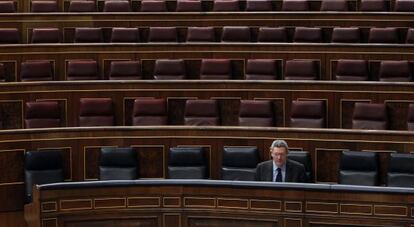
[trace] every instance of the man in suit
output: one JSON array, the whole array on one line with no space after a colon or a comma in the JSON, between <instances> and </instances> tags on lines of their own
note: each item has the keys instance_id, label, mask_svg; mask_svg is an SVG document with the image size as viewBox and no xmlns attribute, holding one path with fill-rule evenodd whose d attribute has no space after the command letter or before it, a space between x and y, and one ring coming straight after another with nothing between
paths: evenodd
<instances>
[{"instance_id":1,"label":"man in suit","mask_svg":"<svg viewBox=\"0 0 414 227\"><path fill-rule=\"evenodd\" d=\"M297 182L302 183L306 182L306 176L305 169L303 165L295 161L287 159L288 149L287 143L283 140L274 140L270 148L270 152L272 159L258 164L256 168L256 175L255 177L256 181L262 181L285 182Z\"/></svg>"}]
</instances>

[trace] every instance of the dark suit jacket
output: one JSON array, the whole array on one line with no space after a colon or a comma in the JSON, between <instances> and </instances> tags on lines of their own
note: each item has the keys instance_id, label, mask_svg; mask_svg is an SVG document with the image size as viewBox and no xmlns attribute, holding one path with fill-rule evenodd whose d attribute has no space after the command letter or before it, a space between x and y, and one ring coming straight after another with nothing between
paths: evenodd
<instances>
[{"instance_id":1,"label":"dark suit jacket","mask_svg":"<svg viewBox=\"0 0 414 227\"><path fill-rule=\"evenodd\" d=\"M286 163L285 182L293 182L304 183L308 180L306 180L306 176L305 169L303 165L295 161L287 159ZM256 181L273 181L273 160L269 160L258 164L256 168L256 173L255 177Z\"/></svg>"}]
</instances>

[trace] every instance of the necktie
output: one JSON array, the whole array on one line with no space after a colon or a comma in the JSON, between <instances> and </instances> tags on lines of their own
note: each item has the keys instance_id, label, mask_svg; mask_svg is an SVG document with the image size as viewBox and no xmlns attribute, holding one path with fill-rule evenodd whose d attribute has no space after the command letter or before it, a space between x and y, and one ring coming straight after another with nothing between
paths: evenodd
<instances>
[{"instance_id":1,"label":"necktie","mask_svg":"<svg viewBox=\"0 0 414 227\"><path fill-rule=\"evenodd\" d=\"M277 168L276 171L277 169L277 173L275 182L282 182L282 177L281 168Z\"/></svg>"}]
</instances>

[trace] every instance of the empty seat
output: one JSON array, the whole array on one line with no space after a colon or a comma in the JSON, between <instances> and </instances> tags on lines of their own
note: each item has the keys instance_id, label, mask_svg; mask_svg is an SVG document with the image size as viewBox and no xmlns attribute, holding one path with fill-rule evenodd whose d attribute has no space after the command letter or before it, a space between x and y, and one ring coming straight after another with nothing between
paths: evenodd
<instances>
[{"instance_id":1,"label":"empty seat","mask_svg":"<svg viewBox=\"0 0 414 227\"><path fill-rule=\"evenodd\" d=\"M308 0L283 0L282 5L282 11L306 11L310 10L310 8Z\"/></svg>"},{"instance_id":2,"label":"empty seat","mask_svg":"<svg viewBox=\"0 0 414 227\"><path fill-rule=\"evenodd\" d=\"M246 2L246 6L245 10L248 11L272 11L273 7L272 5L272 1L270 0L247 0Z\"/></svg>"},{"instance_id":3,"label":"empty seat","mask_svg":"<svg viewBox=\"0 0 414 227\"><path fill-rule=\"evenodd\" d=\"M165 99L139 98L141 99L135 99L134 104L133 110L132 123L134 126L157 125L168 125L168 118L167 103Z\"/></svg>"},{"instance_id":4,"label":"empty seat","mask_svg":"<svg viewBox=\"0 0 414 227\"><path fill-rule=\"evenodd\" d=\"M177 36L177 31L176 27L150 27L149 32L149 36L148 41L151 42L176 42L178 41Z\"/></svg>"},{"instance_id":5,"label":"empty seat","mask_svg":"<svg viewBox=\"0 0 414 227\"><path fill-rule=\"evenodd\" d=\"M240 9L239 0L214 0L213 7L213 11L240 11Z\"/></svg>"},{"instance_id":6,"label":"empty seat","mask_svg":"<svg viewBox=\"0 0 414 227\"><path fill-rule=\"evenodd\" d=\"M14 1L0 1L0 13L12 13L16 12L16 7Z\"/></svg>"},{"instance_id":7,"label":"empty seat","mask_svg":"<svg viewBox=\"0 0 414 227\"><path fill-rule=\"evenodd\" d=\"M379 80L381 81L406 82L411 81L411 73L410 66L409 62L405 60L401 61L396 61L389 60L385 61L381 61L380 65L379 74Z\"/></svg>"},{"instance_id":8,"label":"empty seat","mask_svg":"<svg viewBox=\"0 0 414 227\"><path fill-rule=\"evenodd\" d=\"M131 5L129 1L127 0L105 0L104 5L103 11L106 12L131 12Z\"/></svg>"},{"instance_id":9,"label":"empty seat","mask_svg":"<svg viewBox=\"0 0 414 227\"><path fill-rule=\"evenodd\" d=\"M413 42L414 44L414 30L413 28L409 28L407 31L406 39L406 43L412 44Z\"/></svg>"},{"instance_id":10,"label":"empty seat","mask_svg":"<svg viewBox=\"0 0 414 227\"><path fill-rule=\"evenodd\" d=\"M201 0L177 0L176 11L179 12L198 12L202 11L202 5Z\"/></svg>"},{"instance_id":11,"label":"empty seat","mask_svg":"<svg viewBox=\"0 0 414 227\"><path fill-rule=\"evenodd\" d=\"M142 79L141 68L140 62L138 61L111 61L110 65L109 78L111 80L137 80Z\"/></svg>"},{"instance_id":12,"label":"empty seat","mask_svg":"<svg viewBox=\"0 0 414 227\"><path fill-rule=\"evenodd\" d=\"M186 77L186 73L185 64L184 60L180 59L158 59L155 61L154 74L154 79L159 80L176 80L185 79Z\"/></svg>"},{"instance_id":13,"label":"empty seat","mask_svg":"<svg viewBox=\"0 0 414 227\"><path fill-rule=\"evenodd\" d=\"M112 28L111 37L111 42L131 42L131 43L140 41L139 33L139 29L137 28L133 28L115 27L117 28Z\"/></svg>"},{"instance_id":14,"label":"empty seat","mask_svg":"<svg viewBox=\"0 0 414 227\"><path fill-rule=\"evenodd\" d=\"M387 175L387 186L392 187L409 187L414 188L414 155L412 154L391 153L390 156Z\"/></svg>"},{"instance_id":15,"label":"empty seat","mask_svg":"<svg viewBox=\"0 0 414 227\"><path fill-rule=\"evenodd\" d=\"M386 11L390 10L388 8L387 0L361 0L360 7L360 11L376 11L380 12L382 11Z\"/></svg>"},{"instance_id":16,"label":"empty seat","mask_svg":"<svg viewBox=\"0 0 414 227\"><path fill-rule=\"evenodd\" d=\"M407 129L410 131L414 131L414 104L410 104L408 108L407 125Z\"/></svg>"},{"instance_id":17,"label":"empty seat","mask_svg":"<svg viewBox=\"0 0 414 227\"><path fill-rule=\"evenodd\" d=\"M16 28L0 28L0 43L5 44L15 44L20 43L20 34L18 29Z\"/></svg>"},{"instance_id":18,"label":"empty seat","mask_svg":"<svg viewBox=\"0 0 414 227\"><path fill-rule=\"evenodd\" d=\"M34 61L30 61L22 62L21 64L20 77L22 81L42 81L53 80L53 76L54 72L52 63L50 61L46 60L32 60Z\"/></svg>"},{"instance_id":19,"label":"empty seat","mask_svg":"<svg viewBox=\"0 0 414 227\"><path fill-rule=\"evenodd\" d=\"M278 69L276 60L272 59L248 59L247 61L245 75L245 79L248 80L273 80L277 79L278 73Z\"/></svg>"},{"instance_id":20,"label":"empty seat","mask_svg":"<svg viewBox=\"0 0 414 227\"><path fill-rule=\"evenodd\" d=\"M323 11L347 11L349 10L349 6L347 0L322 0L321 6L320 10Z\"/></svg>"},{"instance_id":21,"label":"empty seat","mask_svg":"<svg viewBox=\"0 0 414 227\"><path fill-rule=\"evenodd\" d=\"M208 126L215 126L220 125L219 110L218 102L215 100L186 100L185 111L184 117L185 125Z\"/></svg>"},{"instance_id":22,"label":"empty seat","mask_svg":"<svg viewBox=\"0 0 414 227\"><path fill-rule=\"evenodd\" d=\"M250 28L246 26L225 26L223 28L221 41L224 42L250 42L251 40Z\"/></svg>"},{"instance_id":23,"label":"empty seat","mask_svg":"<svg viewBox=\"0 0 414 227\"><path fill-rule=\"evenodd\" d=\"M61 127L61 114L58 102L54 101L42 101L40 102L26 102L25 107L25 118L24 120L25 124L25 128L44 128Z\"/></svg>"},{"instance_id":24,"label":"empty seat","mask_svg":"<svg viewBox=\"0 0 414 227\"><path fill-rule=\"evenodd\" d=\"M174 147L170 148L168 162L168 179L207 179L209 176L208 163L206 151L201 147Z\"/></svg>"},{"instance_id":25,"label":"empty seat","mask_svg":"<svg viewBox=\"0 0 414 227\"><path fill-rule=\"evenodd\" d=\"M286 42L288 41L286 29L283 27L261 27L259 28L258 37L258 42Z\"/></svg>"},{"instance_id":26,"label":"empty seat","mask_svg":"<svg viewBox=\"0 0 414 227\"><path fill-rule=\"evenodd\" d=\"M141 12L168 12L166 2L165 0L142 0L141 3L141 9L140 7Z\"/></svg>"},{"instance_id":27,"label":"empty seat","mask_svg":"<svg viewBox=\"0 0 414 227\"><path fill-rule=\"evenodd\" d=\"M100 149L99 166L99 180L133 180L138 178L138 159L137 152L132 148L120 148L104 147Z\"/></svg>"},{"instance_id":28,"label":"empty seat","mask_svg":"<svg viewBox=\"0 0 414 227\"><path fill-rule=\"evenodd\" d=\"M187 36L186 38L187 42L215 42L215 32L213 27L188 27L187 32Z\"/></svg>"},{"instance_id":29,"label":"empty seat","mask_svg":"<svg viewBox=\"0 0 414 227\"><path fill-rule=\"evenodd\" d=\"M317 62L318 61L305 59L302 60L298 59L293 59L295 60L290 60L286 61L285 66L284 79L287 80L317 80L319 77L319 66Z\"/></svg>"},{"instance_id":30,"label":"empty seat","mask_svg":"<svg viewBox=\"0 0 414 227\"><path fill-rule=\"evenodd\" d=\"M222 159L221 174L221 179L224 180L252 181L256 180L255 179L256 167L260 161L259 152L257 147L224 147Z\"/></svg>"},{"instance_id":31,"label":"empty seat","mask_svg":"<svg viewBox=\"0 0 414 227\"><path fill-rule=\"evenodd\" d=\"M68 10L70 12L95 12L96 10L96 2L93 0L71 0L69 5Z\"/></svg>"},{"instance_id":32,"label":"empty seat","mask_svg":"<svg viewBox=\"0 0 414 227\"><path fill-rule=\"evenodd\" d=\"M240 100L239 119L239 126L247 126L268 127L275 127L273 104L271 101L267 100Z\"/></svg>"},{"instance_id":33,"label":"empty seat","mask_svg":"<svg viewBox=\"0 0 414 227\"><path fill-rule=\"evenodd\" d=\"M368 65L366 60L341 59L337 61L335 73L335 78L336 80L349 81L364 81L368 80L369 74L368 69Z\"/></svg>"},{"instance_id":34,"label":"empty seat","mask_svg":"<svg viewBox=\"0 0 414 227\"><path fill-rule=\"evenodd\" d=\"M311 157L310 153L306 151L289 151L287 157L289 159L297 162L301 164L305 167L306 177L308 179L305 181L310 183L313 182L313 174Z\"/></svg>"},{"instance_id":35,"label":"empty seat","mask_svg":"<svg viewBox=\"0 0 414 227\"><path fill-rule=\"evenodd\" d=\"M394 12L395 11L402 12L414 12L414 2L411 0L395 0Z\"/></svg>"},{"instance_id":36,"label":"empty seat","mask_svg":"<svg viewBox=\"0 0 414 227\"><path fill-rule=\"evenodd\" d=\"M295 42L322 42L323 40L322 36L322 32L321 28L300 27L296 27L295 30L293 40Z\"/></svg>"},{"instance_id":37,"label":"empty seat","mask_svg":"<svg viewBox=\"0 0 414 227\"><path fill-rule=\"evenodd\" d=\"M57 43L61 42L62 38L62 34L59 29L60 28L33 28L32 33L31 39L31 43Z\"/></svg>"},{"instance_id":38,"label":"empty seat","mask_svg":"<svg viewBox=\"0 0 414 227\"><path fill-rule=\"evenodd\" d=\"M51 183L64 182L63 158L60 150L49 150L47 151L31 151L25 152L24 157L24 168L25 190L25 203L29 203L32 202L32 190L34 185L38 185Z\"/></svg>"},{"instance_id":39,"label":"empty seat","mask_svg":"<svg viewBox=\"0 0 414 227\"><path fill-rule=\"evenodd\" d=\"M232 70L231 61L228 59L202 59L201 64L200 75L200 79L207 80L213 80L215 79L220 80L224 80L231 79L232 75Z\"/></svg>"},{"instance_id":40,"label":"empty seat","mask_svg":"<svg viewBox=\"0 0 414 227\"><path fill-rule=\"evenodd\" d=\"M290 127L311 128L326 128L326 109L324 101L316 100L293 100L292 102L290 116Z\"/></svg>"},{"instance_id":41,"label":"empty seat","mask_svg":"<svg viewBox=\"0 0 414 227\"><path fill-rule=\"evenodd\" d=\"M369 34L369 43L398 43L399 41L397 28L371 28Z\"/></svg>"},{"instance_id":42,"label":"empty seat","mask_svg":"<svg viewBox=\"0 0 414 227\"><path fill-rule=\"evenodd\" d=\"M359 43L361 38L360 31L361 30L357 27L351 27L347 28L339 27L334 27L332 33L332 37L331 41L333 42L342 43Z\"/></svg>"},{"instance_id":43,"label":"empty seat","mask_svg":"<svg viewBox=\"0 0 414 227\"><path fill-rule=\"evenodd\" d=\"M85 28L81 27L83 28L75 28L74 42L81 43L98 43L103 42L103 36L102 29L100 28Z\"/></svg>"},{"instance_id":44,"label":"empty seat","mask_svg":"<svg viewBox=\"0 0 414 227\"><path fill-rule=\"evenodd\" d=\"M111 98L82 98L80 99L79 122L79 126L111 126L115 125L115 121L113 103Z\"/></svg>"},{"instance_id":45,"label":"empty seat","mask_svg":"<svg viewBox=\"0 0 414 227\"><path fill-rule=\"evenodd\" d=\"M67 64L67 80L96 80L100 79L100 75L99 75L97 62L94 60L69 60Z\"/></svg>"},{"instance_id":46,"label":"empty seat","mask_svg":"<svg viewBox=\"0 0 414 227\"><path fill-rule=\"evenodd\" d=\"M386 105L384 104L361 103L360 103L355 103L352 120L352 129L364 129L383 130L387 129L388 125L388 119Z\"/></svg>"},{"instance_id":47,"label":"empty seat","mask_svg":"<svg viewBox=\"0 0 414 227\"><path fill-rule=\"evenodd\" d=\"M378 157L377 153L371 152L344 151L343 151L340 158L339 176L339 184L359 185L374 186L378 185Z\"/></svg>"},{"instance_id":48,"label":"empty seat","mask_svg":"<svg viewBox=\"0 0 414 227\"><path fill-rule=\"evenodd\" d=\"M56 1L40 0L32 0L31 3L31 11L34 12L44 13L47 12L57 12L58 10L58 5Z\"/></svg>"}]
</instances>

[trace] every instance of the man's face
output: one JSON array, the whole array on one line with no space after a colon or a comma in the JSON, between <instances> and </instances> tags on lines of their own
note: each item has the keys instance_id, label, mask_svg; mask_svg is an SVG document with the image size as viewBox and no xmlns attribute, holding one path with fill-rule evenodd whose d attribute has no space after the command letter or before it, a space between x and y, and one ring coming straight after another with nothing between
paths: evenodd
<instances>
[{"instance_id":1,"label":"man's face","mask_svg":"<svg viewBox=\"0 0 414 227\"><path fill-rule=\"evenodd\" d=\"M277 166L282 166L286 163L287 155L287 149L284 147L274 147L271 151L270 150L272 159Z\"/></svg>"}]
</instances>

